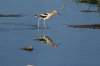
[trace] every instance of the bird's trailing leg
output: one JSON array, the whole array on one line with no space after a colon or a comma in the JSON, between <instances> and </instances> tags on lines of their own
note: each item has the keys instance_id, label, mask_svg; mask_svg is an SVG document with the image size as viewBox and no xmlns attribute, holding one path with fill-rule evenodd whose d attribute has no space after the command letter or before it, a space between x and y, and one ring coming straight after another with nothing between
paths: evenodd
<instances>
[{"instance_id":1,"label":"bird's trailing leg","mask_svg":"<svg viewBox=\"0 0 100 66\"><path fill-rule=\"evenodd\" d=\"M44 26L46 29L45 18L44 20Z\"/></svg>"},{"instance_id":2,"label":"bird's trailing leg","mask_svg":"<svg viewBox=\"0 0 100 66\"><path fill-rule=\"evenodd\" d=\"M38 29L40 26L39 25L40 19L38 19Z\"/></svg>"}]
</instances>

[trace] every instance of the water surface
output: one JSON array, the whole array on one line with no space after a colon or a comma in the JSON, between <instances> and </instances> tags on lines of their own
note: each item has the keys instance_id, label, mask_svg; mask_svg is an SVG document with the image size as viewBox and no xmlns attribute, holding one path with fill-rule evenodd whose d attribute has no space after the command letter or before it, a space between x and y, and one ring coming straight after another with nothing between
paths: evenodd
<instances>
[{"instance_id":1,"label":"water surface","mask_svg":"<svg viewBox=\"0 0 100 66\"><path fill-rule=\"evenodd\" d=\"M99 64L100 58L100 43L99 36L100 30L98 29L91 29L83 28L85 29L77 28L79 29L68 27L69 25L86 24L97 24L100 22L100 18L99 14L94 12L90 13L87 13L79 12L83 9L87 8L88 5L86 4L81 4L77 5L75 1L71 0L28 0L4 0L0 0L0 13L7 14L23 13L26 16L20 17L0 17L0 46L0 66L25 66L29 64L33 64L36 66L100 66L100 62ZM62 4L65 4L64 8L58 11L64 15L62 16L56 15L51 19L49 21L48 19L46 24L48 29L40 29L38 30L36 26L37 26L37 19L33 16L36 14L44 12L50 12L54 9L60 8L64 5ZM33 39L39 37L41 34L41 36L45 35L51 38L58 46L55 48L53 48L49 45L48 44L36 41ZM19 49L26 46L31 46L29 45L33 46L34 50L34 51L30 52L24 51ZM43 24L41 20L41 27L43 27ZM94 10L96 8L95 6Z\"/></svg>"}]
</instances>

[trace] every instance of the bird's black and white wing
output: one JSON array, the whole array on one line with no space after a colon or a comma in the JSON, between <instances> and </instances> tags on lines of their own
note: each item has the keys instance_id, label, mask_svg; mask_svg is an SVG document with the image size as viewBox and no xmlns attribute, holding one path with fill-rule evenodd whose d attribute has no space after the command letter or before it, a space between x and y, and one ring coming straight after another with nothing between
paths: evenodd
<instances>
[{"instance_id":1,"label":"bird's black and white wing","mask_svg":"<svg viewBox=\"0 0 100 66\"><path fill-rule=\"evenodd\" d=\"M48 13L45 13L44 11L44 13L37 15L34 16L37 17L41 19L42 18L46 18L48 15Z\"/></svg>"}]
</instances>

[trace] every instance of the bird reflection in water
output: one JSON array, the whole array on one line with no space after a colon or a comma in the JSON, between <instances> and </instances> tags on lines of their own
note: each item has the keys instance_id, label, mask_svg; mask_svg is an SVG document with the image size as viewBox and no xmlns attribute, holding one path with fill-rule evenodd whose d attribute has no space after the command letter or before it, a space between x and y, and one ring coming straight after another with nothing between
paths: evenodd
<instances>
[{"instance_id":1,"label":"bird reflection in water","mask_svg":"<svg viewBox=\"0 0 100 66\"><path fill-rule=\"evenodd\" d=\"M34 40L38 41L49 44L50 45L52 46L50 47L56 48L57 46L55 42L53 42L53 41L49 36L45 35L45 29L44 31L44 35L41 36L40 34L39 37L35 38Z\"/></svg>"},{"instance_id":2,"label":"bird reflection in water","mask_svg":"<svg viewBox=\"0 0 100 66\"><path fill-rule=\"evenodd\" d=\"M34 65L28 64L30 65L26 65L29 66L36 66Z\"/></svg>"}]
</instances>

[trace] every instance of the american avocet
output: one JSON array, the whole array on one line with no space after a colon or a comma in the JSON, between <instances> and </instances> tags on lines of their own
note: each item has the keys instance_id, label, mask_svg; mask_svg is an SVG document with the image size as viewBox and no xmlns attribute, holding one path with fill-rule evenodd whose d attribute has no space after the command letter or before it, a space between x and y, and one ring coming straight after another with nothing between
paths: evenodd
<instances>
[{"instance_id":1,"label":"american avocet","mask_svg":"<svg viewBox=\"0 0 100 66\"><path fill-rule=\"evenodd\" d=\"M52 39L47 36L43 36L35 39L33 40L36 40L46 43L50 45L54 48L58 46L52 41Z\"/></svg>"},{"instance_id":2,"label":"american avocet","mask_svg":"<svg viewBox=\"0 0 100 66\"><path fill-rule=\"evenodd\" d=\"M60 15L57 11L58 10L54 10L50 13L44 13L37 15L34 16L38 18L38 29L39 27L39 22L41 19L44 20L44 27L46 28L45 20L49 19L54 16L54 15L58 13Z\"/></svg>"}]
</instances>

